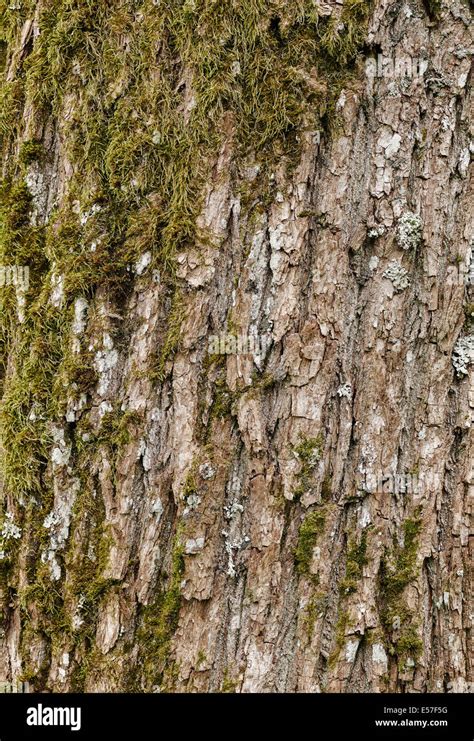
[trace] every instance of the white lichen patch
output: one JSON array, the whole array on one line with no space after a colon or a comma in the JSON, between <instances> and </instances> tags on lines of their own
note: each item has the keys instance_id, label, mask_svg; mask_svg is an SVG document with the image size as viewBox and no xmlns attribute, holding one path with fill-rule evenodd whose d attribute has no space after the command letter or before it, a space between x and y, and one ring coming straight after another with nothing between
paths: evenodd
<instances>
[{"instance_id":1,"label":"white lichen patch","mask_svg":"<svg viewBox=\"0 0 474 741\"><path fill-rule=\"evenodd\" d=\"M392 157L398 153L401 144L402 138L399 134L395 133L392 137L387 144L385 148L385 155L387 159Z\"/></svg>"},{"instance_id":2,"label":"white lichen patch","mask_svg":"<svg viewBox=\"0 0 474 741\"><path fill-rule=\"evenodd\" d=\"M157 521L159 522L163 513L164 510L162 502L158 497L157 499L152 502L151 509L151 513L156 516Z\"/></svg>"},{"instance_id":3,"label":"white lichen patch","mask_svg":"<svg viewBox=\"0 0 474 741\"><path fill-rule=\"evenodd\" d=\"M250 538L246 536L237 540L232 541L229 532L223 529L222 534L225 540L225 548L228 558L228 563L226 572L228 576L235 577L236 575L235 552L240 550L250 542Z\"/></svg>"},{"instance_id":4,"label":"white lichen patch","mask_svg":"<svg viewBox=\"0 0 474 741\"><path fill-rule=\"evenodd\" d=\"M346 398L350 400L352 396L352 388L350 384L349 383L345 383L339 387L337 391L338 396L341 398Z\"/></svg>"},{"instance_id":5,"label":"white lichen patch","mask_svg":"<svg viewBox=\"0 0 474 741\"><path fill-rule=\"evenodd\" d=\"M373 662L377 664L381 664L386 671L388 664L388 658L383 645L380 643L374 643L372 647L372 658Z\"/></svg>"},{"instance_id":6,"label":"white lichen patch","mask_svg":"<svg viewBox=\"0 0 474 741\"><path fill-rule=\"evenodd\" d=\"M471 157L469 148L464 148L461 152L459 157L458 164L458 170L462 178L466 178L468 172L470 163L470 157Z\"/></svg>"},{"instance_id":7,"label":"white lichen patch","mask_svg":"<svg viewBox=\"0 0 474 741\"><path fill-rule=\"evenodd\" d=\"M21 528L15 524L12 512L11 514L9 511L5 516L0 533L0 536L3 542L5 542L11 539L18 540L21 536Z\"/></svg>"},{"instance_id":8,"label":"white lichen patch","mask_svg":"<svg viewBox=\"0 0 474 741\"><path fill-rule=\"evenodd\" d=\"M474 247L471 243L470 250L468 256L467 279L466 281L468 285L474 286Z\"/></svg>"},{"instance_id":9,"label":"white lichen patch","mask_svg":"<svg viewBox=\"0 0 474 741\"><path fill-rule=\"evenodd\" d=\"M61 306L63 302L64 298L64 275L60 274L53 274L51 277L51 285L50 302L53 306L57 308Z\"/></svg>"},{"instance_id":10,"label":"white lichen patch","mask_svg":"<svg viewBox=\"0 0 474 741\"><path fill-rule=\"evenodd\" d=\"M371 524L371 514L370 507L369 498L365 498L362 502L358 516L358 521L357 525L360 530L362 530L367 527Z\"/></svg>"},{"instance_id":11,"label":"white lichen patch","mask_svg":"<svg viewBox=\"0 0 474 741\"><path fill-rule=\"evenodd\" d=\"M85 226L87 223L93 216L101 211L101 205L96 203L92 205L88 211L82 213L80 217L80 222L81 226Z\"/></svg>"},{"instance_id":12,"label":"white lichen patch","mask_svg":"<svg viewBox=\"0 0 474 741\"><path fill-rule=\"evenodd\" d=\"M109 413L113 411L113 407L111 403L108 401L104 401L99 404L98 412L99 414L99 418L104 418L105 414Z\"/></svg>"},{"instance_id":13,"label":"white lichen patch","mask_svg":"<svg viewBox=\"0 0 474 741\"><path fill-rule=\"evenodd\" d=\"M88 308L88 303L86 299L79 297L74 301L74 319L72 325L72 332L73 336L72 343L72 349L74 353L80 353L80 338L84 332L86 324L86 316Z\"/></svg>"},{"instance_id":14,"label":"white lichen patch","mask_svg":"<svg viewBox=\"0 0 474 741\"><path fill-rule=\"evenodd\" d=\"M215 474L215 470L208 461L199 467L199 473L201 477L202 478L206 480L213 478Z\"/></svg>"},{"instance_id":15,"label":"white lichen patch","mask_svg":"<svg viewBox=\"0 0 474 741\"><path fill-rule=\"evenodd\" d=\"M243 506L236 501L232 501L229 505L224 506L224 515L227 520L232 520L237 513L242 513L244 509Z\"/></svg>"},{"instance_id":16,"label":"white lichen patch","mask_svg":"<svg viewBox=\"0 0 474 741\"><path fill-rule=\"evenodd\" d=\"M462 377L467 375L469 366L474 363L474 335L469 335L459 339L456 344L453 351L452 362L458 377Z\"/></svg>"},{"instance_id":17,"label":"white lichen patch","mask_svg":"<svg viewBox=\"0 0 474 741\"><path fill-rule=\"evenodd\" d=\"M369 238L374 239L376 239L383 236L384 235L386 231L386 227L382 224L380 224L370 229L368 233Z\"/></svg>"},{"instance_id":18,"label":"white lichen patch","mask_svg":"<svg viewBox=\"0 0 474 741\"><path fill-rule=\"evenodd\" d=\"M136 275L141 276L149 266L151 264L152 256L151 252L148 251L141 255L141 256L134 266L134 271Z\"/></svg>"},{"instance_id":19,"label":"white lichen patch","mask_svg":"<svg viewBox=\"0 0 474 741\"><path fill-rule=\"evenodd\" d=\"M205 542L204 536L199 538L191 539L186 540L185 547L185 555L195 555L203 550Z\"/></svg>"},{"instance_id":20,"label":"white lichen patch","mask_svg":"<svg viewBox=\"0 0 474 741\"><path fill-rule=\"evenodd\" d=\"M423 224L421 218L417 215L411 212L406 212L400 217L397 228L397 241L400 247L405 250L415 250L419 245L421 241Z\"/></svg>"},{"instance_id":21,"label":"white lichen patch","mask_svg":"<svg viewBox=\"0 0 474 741\"><path fill-rule=\"evenodd\" d=\"M16 295L17 313L18 321L21 325L25 320L26 296L26 291L24 286L20 283L16 283L15 288Z\"/></svg>"},{"instance_id":22,"label":"white lichen patch","mask_svg":"<svg viewBox=\"0 0 474 741\"><path fill-rule=\"evenodd\" d=\"M372 256L369 261L369 265L368 266L370 271L372 272L377 269L378 266L380 261L378 257L376 256Z\"/></svg>"},{"instance_id":23,"label":"white lichen patch","mask_svg":"<svg viewBox=\"0 0 474 741\"><path fill-rule=\"evenodd\" d=\"M185 517L191 512L197 509L202 500L197 494L192 494L187 497L186 502L186 506L183 512L183 516Z\"/></svg>"},{"instance_id":24,"label":"white lichen patch","mask_svg":"<svg viewBox=\"0 0 474 741\"><path fill-rule=\"evenodd\" d=\"M396 291L400 292L406 289L410 284L410 280L408 271L404 269L398 261L392 261L383 274L383 277L391 281Z\"/></svg>"},{"instance_id":25,"label":"white lichen patch","mask_svg":"<svg viewBox=\"0 0 474 741\"><path fill-rule=\"evenodd\" d=\"M351 640L346 644L345 653L345 658L348 663L353 663L357 654L359 644L359 640L355 639L356 640Z\"/></svg>"},{"instance_id":26,"label":"white lichen patch","mask_svg":"<svg viewBox=\"0 0 474 741\"><path fill-rule=\"evenodd\" d=\"M49 191L48 184L37 163L33 163L29 165L27 173L25 177L25 183L31 195L33 207L30 218L32 226L47 221L47 206Z\"/></svg>"},{"instance_id":27,"label":"white lichen patch","mask_svg":"<svg viewBox=\"0 0 474 741\"><path fill-rule=\"evenodd\" d=\"M342 110L346 104L347 98L346 94L344 90L342 90L337 101L336 106L336 110Z\"/></svg>"},{"instance_id":28,"label":"white lichen patch","mask_svg":"<svg viewBox=\"0 0 474 741\"><path fill-rule=\"evenodd\" d=\"M72 618L72 626L74 630L79 630L84 622L84 617L83 619L82 614L86 601L85 595L81 594L78 599L77 606Z\"/></svg>"},{"instance_id":29,"label":"white lichen patch","mask_svg":"<svg viewBox=\"0 0 474 741\"><path fill-rule=\"evenodd\" d=\"M48 548L41 555L42 562L49 565L51 578L54 582L61 578L61 568L56 555L58 551L64 548L69 535L72 511L77 494L80 488L80 481L76 479L69 488L59 493L56 500L55 507L48 513L43 522L43 527L50 533Z\"/></svg>"},{"instance_id":30,"label":"white lichen patch","mask_svg":"<svg viewBox=\"0 0 474 741\"><path fill-rule=\"evenodd\" d=\"M113 370L117 364L118 360L118 352L114 349L114 345L112 339L109 334L105 333L103 336L103 349L99 351L95 354L94 365L99 377L97 391L100 396L104 396L107 392L111 383Z\"/></svg>"},{"instance_id":31,"label":"white lichen patch","mask_svg":"<svg viewBox=\"0 0 474 741\"><path fill-rule=\"evenodd\" d=\"M59 427L53 427L53 439L54 443L51 454L51 459L53 467L63 467L67 465L69 461L71 453L71 444L65 441L65 430Z\"/></svg>"},{"instance_id":32,"label":"white lichen patch","mask_svg":"<svg viewBox=\"0 0 474 741\"><path fill-rule=\"evenodd\" d=\"M72 398L68 399L68 405L65 417L66 421L71 423L76 421L87 404L87 394L81 393L78 399Z\"/></svg>"},{"instance_id":33,"label":"white lichen patch","mask_svg":"<svg viewBox=\"0 0 474 741\"><path fill-rule=\"evenodd\" d=\"M240 502L242 483L240 471L236 470L232 475L229 486L230 501L224 507L224 516L228 524L227 529L222 531L225 544L225 549L227 556L227 567L226 571L227 575L233 578L237 575L236 560L237 553L246 546L250 542L250 538L243 532L242 523L242 516L244 511L244 507Z\"/></svg>"}]
</instances>

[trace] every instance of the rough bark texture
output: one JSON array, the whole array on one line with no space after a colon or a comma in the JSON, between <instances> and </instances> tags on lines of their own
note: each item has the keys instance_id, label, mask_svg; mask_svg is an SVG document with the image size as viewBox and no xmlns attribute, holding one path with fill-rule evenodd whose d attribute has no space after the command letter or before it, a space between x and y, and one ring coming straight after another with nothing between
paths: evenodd
<instances>
[{"instance_id":1,"label":"rough bark texture","mask_svg":"<svg viewBox=\"0 0 474 741\"><path fill-rule=\"evenodd\" d=\"M2 5L3 79L0 128L3 139L2 264L30 267L29 286L4 284L0 293L3 348L0 679L28 679L35 689L92 691L467 692L472 676L469 519L473 490L473 408L471 246L469 159L470 3L422 1L232 2L32 0ZM424 76L374 75L365 64L379 55L427 60ZM210 348L213 335L257 337L257 352L218 354ZM364 486L360 481L392 475L419 482L404 493L392 485Z\"/></svg>"}]
</instances>

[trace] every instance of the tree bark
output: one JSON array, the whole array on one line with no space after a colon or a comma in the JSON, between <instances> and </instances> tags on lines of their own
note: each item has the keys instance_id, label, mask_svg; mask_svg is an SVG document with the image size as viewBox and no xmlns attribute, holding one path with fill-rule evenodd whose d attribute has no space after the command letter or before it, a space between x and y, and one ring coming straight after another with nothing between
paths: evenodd
<instances>
[{"instance_id":1,"label":"tree bark","mask_svg":"<svg viewBox=\"0 0 474 741\"><path fill-rule=\"evenodd\" d=\"M2 261L2 479L0 679L29 681L36 691L467 692L472 678L470 509L473 491L473 311L470 179L470 4L464 0L343 2L178 1L32 0L1 7Z\"/></svg>"}]
</instances>

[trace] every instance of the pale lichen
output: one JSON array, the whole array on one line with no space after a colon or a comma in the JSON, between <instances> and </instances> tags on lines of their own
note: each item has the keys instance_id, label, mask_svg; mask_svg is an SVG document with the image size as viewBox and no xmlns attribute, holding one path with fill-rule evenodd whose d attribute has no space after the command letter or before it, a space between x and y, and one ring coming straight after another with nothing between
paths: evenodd
<instances>
[{"instance_id":1,"label":"pale lichen","mask_svg":"<svg viewBox=\"0 0 474 741\"><path fill-rule=\"evenodd\" d=\"M5 516L1 531L1 538L5 541L12 539L19 539L21 536L21 528L15 524L12 512L11 514L9 511Z\"/></svg>"},{"instance_id":2,"label":"pale lichen","mask_svg":"<svg viewBox=\"0 0 474 741\"><path fill-rule=\"evenodd\" d=\"M97 391L100 396L104 396L107 392L111 383L112 373L118 361L118 353L114 348L114 344L112 338L106 332L103 336L103 349L98 351L95 356L94 364L99 376L99 382Z\"/></svg>"},{"instance_id":3,"label":"pale lichen","mask_svg":"<svg viewBox=\"0 0 474 741\"><path fill-rule=\"evenodd\" d=\"M14 515L10 512L6 512L0 531L0 561L2 561L9 558L11 554L8 547L8 541L13 540L13 541L21 539L22 532L21 528L14 522Z\"/></svg>"},{"instance_id":4,"label":"pale lichen","mask_svg":"<svg viewBox=\"0 0 474 741\"><path fill-rule=\"evenodd\" d=\"M452 362L458 377L462 377L467 375L469 366L474 362L474 335L469 335L459 339L456 344L453 351Z\"/></svg>"},{"instance_id":5,"label":"pale lichen","mask_svg":"<svg viewBox=\"0 0 474 741\"><path fill-rule=\"evenodd\" d=\"M339 387L337 391L338 396L341 398L346 398L350 400L352 396L352 388L350 384L349 383L345 383Z\"/></svg>"},{"instance_id":6,"label":"pale lichen","mask_svg":"<svg viewBox=\"0 0 474 741\"><path fill-rule=\"evenodd\" d=\"M410 280L408 271L404 269L398 261L392 261L383 274L383 277L389 279L392 283L396 291L400 292L406 289L410 284Z\"/></svg>"},{"instance_id":7,"label":"pale lichen","mask_svg":"<svg viewBox=\"0 0 474 741\"><path fill-rule=\"evenodd\" d=\"M421 241L423 224L421 218L417 215L411 212L405 212L399 219L397 230L397 240L400 247L405 250L415 250L419 245Z\"/></svg>"}]
</instances>

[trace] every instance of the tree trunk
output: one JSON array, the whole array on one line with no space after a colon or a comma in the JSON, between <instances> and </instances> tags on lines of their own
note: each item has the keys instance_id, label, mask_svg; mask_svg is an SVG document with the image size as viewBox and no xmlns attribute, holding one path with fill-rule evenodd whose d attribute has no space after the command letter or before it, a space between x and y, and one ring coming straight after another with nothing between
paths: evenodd
<instances>
[{"instance_id":1,"label":"tree trunk","mask_svg":"<svg viewBox=\"0 0 474 741\"><path fill-rule=\"evenodd\" d=\"M473 489L474 336L469 201L469 3L464 0L293 0L165 0L26 0L4 3L0 10L2 178L1 198L2 462L0 679L27 680L36 691L467 692L470 679L469 511Z\"/></svg>"}]
</instances>

